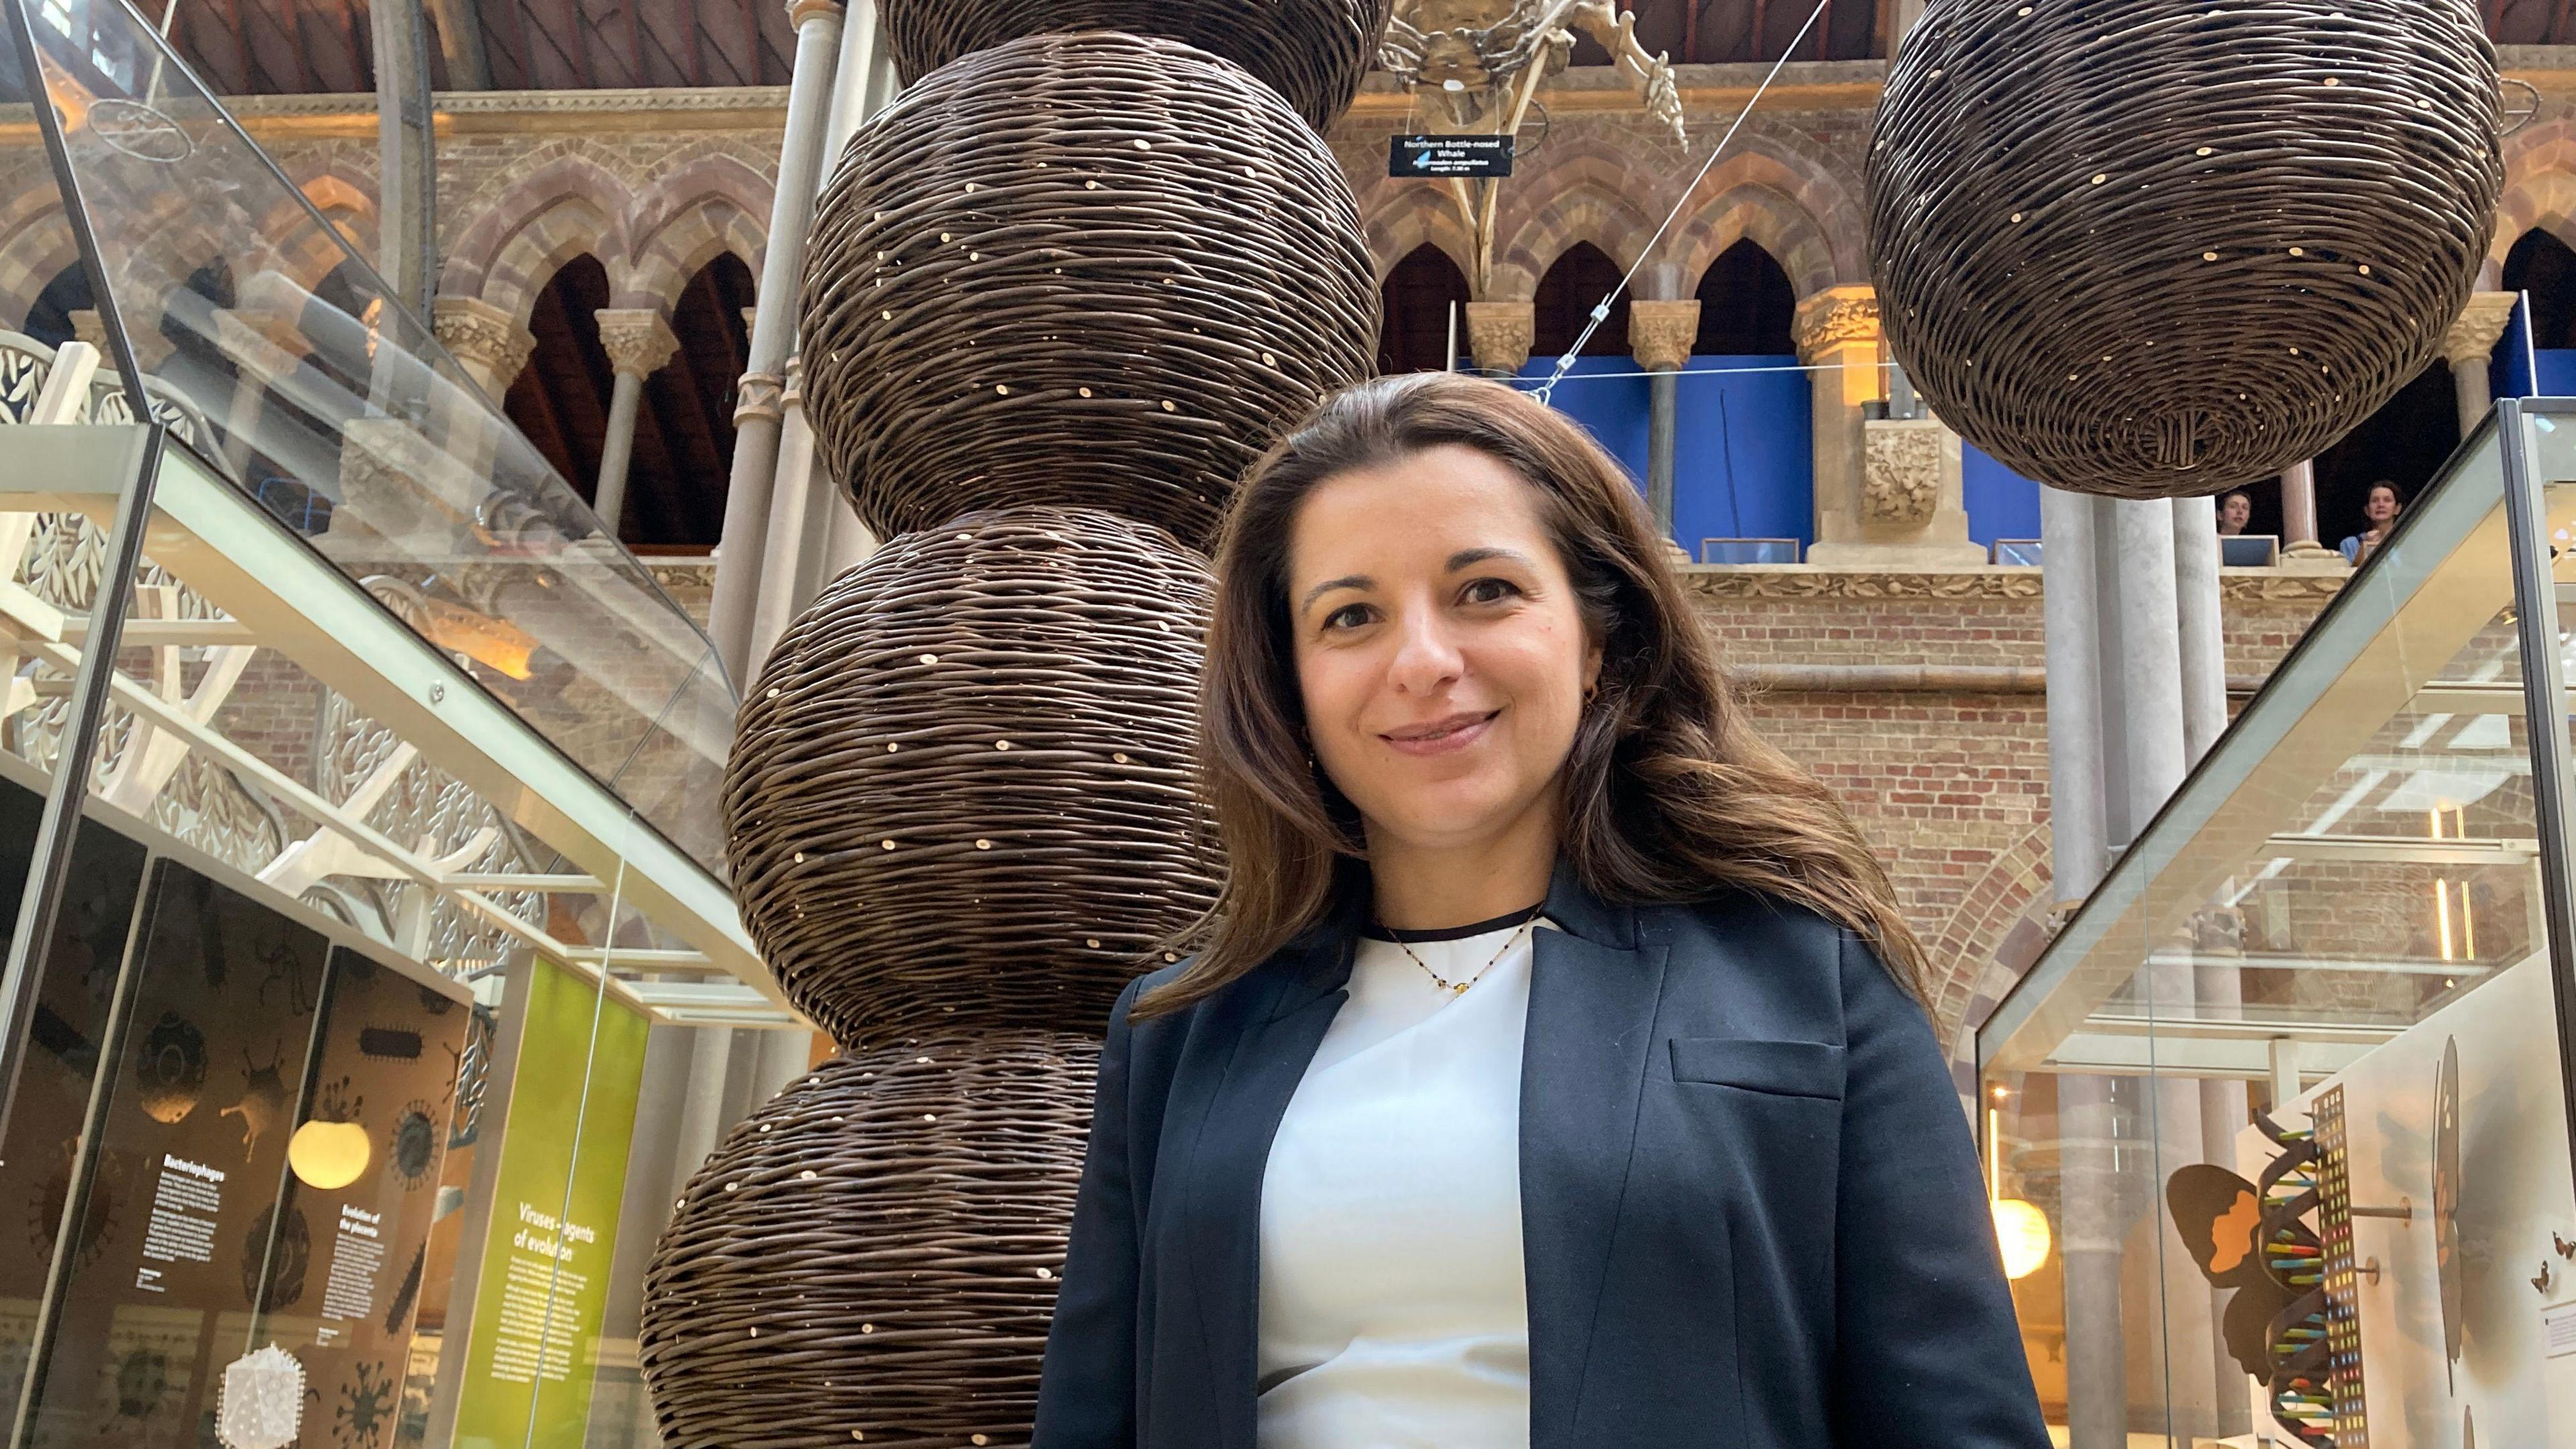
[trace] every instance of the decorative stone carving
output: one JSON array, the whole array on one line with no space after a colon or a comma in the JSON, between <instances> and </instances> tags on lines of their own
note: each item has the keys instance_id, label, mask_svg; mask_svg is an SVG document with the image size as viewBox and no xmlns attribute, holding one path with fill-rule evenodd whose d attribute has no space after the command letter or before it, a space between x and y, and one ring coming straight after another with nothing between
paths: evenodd
<instances>
[{"instance_id":1,"label":"decorative stone carving","mask_svg":"<svg viewBox=\"0 0 2576 1449\"><path fill-rule=\"evenodd\" d=\"M2466 306L2447 331L2443 345L2444 357L2454 366L2487 363L2510 320L2519 295L2513 292L2483 291L2472 294Z\"/></svg>"},{"instance_id":2,"label":"decorative stone carving","mask_svg":"<svg viewBox=\"0 0 2576 1449\"><path fill-rule=\"evenodd\" d=\"M1794 338L1802 361L1815 364L1849 360L1839 355L1846 349L1865 346L1874 354L1881 341L1880 313L1874 289L1865 285L1831 287L1815 293L1798 303L1794 319Z\"/></svg>"},{"instance_id":3,"label":"decorative stone carving","mask_svg":"<svg viewBox=\"0 0 2576 1449\"><path fill-rule=\"evenodd\" d=\"M433 299L432 325L437 340L465 367L478 385L497 402L525 366L536 347L536 338L507 311L475 297L440 297Z\"/></svg>"},{"instance_id":4,"label":"decorative stone carving","mask_svg":"<svg viewBox=\"0 0 2576 1449\"><path fill-rule=\"evenodd\" d=\"M595 312L601 342L615 372L647 378L668 364L679 348L678 339L658 308L609 308Z\"/></svg>"},{"instance_id":5,"label":"decorative stone carving","mask_svg":"<svg viewBox=\"0 0 2576 1449\"><path fill-rule=\"evenodd\" d=\"M1928 526L1937 511L1943 490L1945 455L1955 461L1957 444L1938 421L1871 421L1865 428L1865 461L1862 495L1863 523L1873 529L1910 532Z\"/></svg>"},{"instance_id":6,"label":"decorative stone carving","mask_svg":"<svg viewBox=\"0 0 2576 1449\"><path fill-rule=\"evenodd\" d=\"M1630 305L1629 333L1631 353L1639 365L1649 371L1678 371L1687 366L1699 326L1701 304L1696 298L1675 301L1637 300Z\"/></svg>"},{"instance_id":7,"label":"decorative stone carving","mask_svg":"<svg viewBox=\"0 0 2576 1449\"><path fill-rule=\"evenodd\" d=\"M1877 600L1907 598L2032 600L2042 597L2042 580L2037 569L1995 568L1913 571L1836 570L1803 565L1754 568L1696 568L1683 581L1695 593L1714 598Z\"/></svg>"},{"instance_id":8,"label":"decorative stone carving","mask_svg":"<svg viewBox=\"0 0 2576 1449\"><path fill-rule=\"evenodd\" d=\"M1528 301L1469 301L1465 307L1471 354L1479 368L1506 376L1516 375L1528 361L1534 340L1534 304Z\"/></svg>"},{"instance_id":9,"label":"decorative stone carving","mask_svg":"<svg viewBox=\"0 0 2576 1449\"><path fill-rule=\"evenodd\" d=\"M148 373L157 371L175 350L175 345L155 328L142 327L129 315L127 331L139 366ZM76 340L85 342L98 349L102 356L102 373L112 375L114 371L114 355L108 344L103 315L95 309L77 309L69 313Z\"/></svg>"}]
</instances>

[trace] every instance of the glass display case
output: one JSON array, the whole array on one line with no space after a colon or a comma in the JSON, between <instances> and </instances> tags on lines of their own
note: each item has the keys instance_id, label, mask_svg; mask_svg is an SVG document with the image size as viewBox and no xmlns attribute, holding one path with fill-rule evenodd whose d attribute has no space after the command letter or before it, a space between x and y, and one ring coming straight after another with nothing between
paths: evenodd
<instances>
[{"instance_id":1,"label":"glass display case","mask_svg":"<svg viewBox=\"0 0 2576 1449\"><path fill-rule=\"evenodd\" d=\"M58 229L77 341L0 332L0 939L17 930L0 1009L0 1444L618 1446L654 1442L635 1372L637 1307L650 1244L717 1129L809 1063L812 1037L760 962L725 887L718 793L736 702L703 634L505 419L482 378L457 363L127 4L0 0L0 173L24 180L12 215ZM218 1417L267 1403L291 1426L251 1437L219 1432ZM65 871L50 934L22 910L54 863Z\"/></svg>"},{"instance_id":2,"label":"glass display case","mask_svg":"<svg viewBox=\"0 0 2576 1449\"><path fill-rule=\"evenodd\" d=\"M2193 1444L2488 1446L2576 1442L2576 1176L2571 1176L2569 1074L2571 975L2565 639L2576 599L2576 403L2500 404L1976 1034L1983 1140L2028 1352L2052 1425L2076 1449Z\"/></svg>"}]
</instances>

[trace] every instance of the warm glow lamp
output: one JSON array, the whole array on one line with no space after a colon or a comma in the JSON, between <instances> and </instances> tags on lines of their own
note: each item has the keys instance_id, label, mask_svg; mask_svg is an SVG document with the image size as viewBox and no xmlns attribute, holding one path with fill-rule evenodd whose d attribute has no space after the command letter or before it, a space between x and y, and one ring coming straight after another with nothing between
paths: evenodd
<instances>
[{"instance_id":1,"label":"warm glow lamp","mask_svg":"<svg viewBox=\"0 0 2576 1449\"><path fill-rule=\"evenodd\" d=\"M371 1153L369 1134L360 1123L312 1120L299 1127L290 1139L288 1150L289 1164L297 1179L318 1190L336 1190L355 1182L369 1164Z\"/></svg>"},{"instance_id":2,"label":"warm glow lamp","mask_svg":"<svg viewBox=\"0 0 2576 1449\"><path fill-rule=\"evenodd\" d=\"M2052 1248L2052 1235L2046 1216L2039 1208L2024 1199L1998 1199L1992 1201L1992 1214L2006 1272L2010 1279L2019 1280L2035 1272L2046 1262Z\"/></svg>"}]
</instances>

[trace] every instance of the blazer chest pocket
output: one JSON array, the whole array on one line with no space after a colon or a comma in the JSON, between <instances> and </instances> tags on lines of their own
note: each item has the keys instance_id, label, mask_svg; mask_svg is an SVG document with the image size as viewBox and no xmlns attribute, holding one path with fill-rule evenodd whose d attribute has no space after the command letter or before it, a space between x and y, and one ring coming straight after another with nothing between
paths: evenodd
<instances>
[{"instance_id":1,"label":"blazer chest pocket","mask_svg":"<svg viewBox=\"0 0 2576 1449\"><path fill-rule=\"evenodd\" d=\"M1844 1091L1844 1048L1838 1045L1799 1041L1740 1038L1676 1038L1668 1040L1672 1070L1675 1081L1718 1085L1777 1095L1840 1101Z\"/></svg>"}]
</instances>

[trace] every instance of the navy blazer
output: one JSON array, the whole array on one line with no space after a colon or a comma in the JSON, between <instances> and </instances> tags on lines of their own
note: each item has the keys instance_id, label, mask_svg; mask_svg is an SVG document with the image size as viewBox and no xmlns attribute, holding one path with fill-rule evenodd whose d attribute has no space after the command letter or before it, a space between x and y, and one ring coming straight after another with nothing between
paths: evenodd
<instances>
[{"instance_id":1,"label":"navy blazer","mask_svg":"<svg viewBox=\"0 0 2576 1449\"><path fill-rule=\"evenodd\" d=\"M1533 1449L1651 1444L1672 1449L2048 1449L1965 1117L1924 1012L1852 934L1812 913L1746 894L1695 905L1627 907L1595 900L1560 863L1544 909L1564 930L1536 932L1519 1111ZM1347 903L1331 922L1191 1009L1130 1025L1128 1004L1177 966L1132 983L1109 1023L1091 1137L1040 1388L1033 1449L1255 1449L1260 1191L1276 1126L1343 999L1360 913Z\"/></svg>"}]
</instances>

